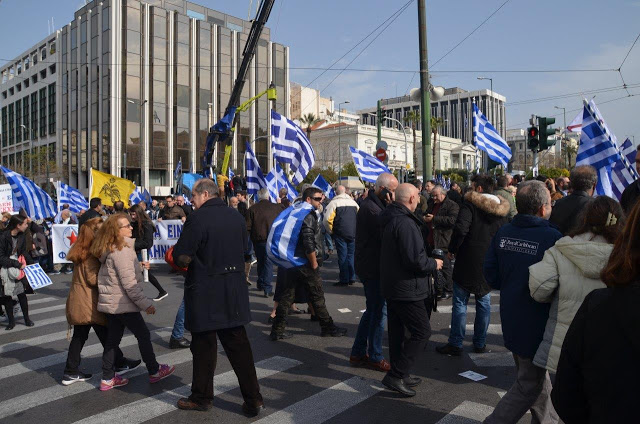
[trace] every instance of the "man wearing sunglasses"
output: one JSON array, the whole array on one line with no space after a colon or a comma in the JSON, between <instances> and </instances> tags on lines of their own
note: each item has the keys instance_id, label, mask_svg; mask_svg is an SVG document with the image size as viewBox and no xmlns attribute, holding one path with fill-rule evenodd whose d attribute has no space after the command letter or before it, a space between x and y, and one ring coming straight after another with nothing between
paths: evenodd
<instances>
[{"instance_id":1,"label":"man wearing sunglasses","mask_svg":"<svg viewBox=\"0 0 640 424\"><path fill-rule=\"evenodd\" d=\"M285 332L287 315L295 296L295 289L298 284L304 285L308 291L309 300L320 324L322 337L337 337L344 336L348 331L344 328L340 328L335 325L326 307L320 270L324 256L324 240L320 227L317 211L324 199L323 191L315 187L309 187L303 191L302 200L314 207L303 220L295 251L295 257L307 257L308 263L304 265L287 269L285 276L286 285L277 307L270 336L271 340L287 339L293 337L291 333Z\"/></svg>"}]
</instances>

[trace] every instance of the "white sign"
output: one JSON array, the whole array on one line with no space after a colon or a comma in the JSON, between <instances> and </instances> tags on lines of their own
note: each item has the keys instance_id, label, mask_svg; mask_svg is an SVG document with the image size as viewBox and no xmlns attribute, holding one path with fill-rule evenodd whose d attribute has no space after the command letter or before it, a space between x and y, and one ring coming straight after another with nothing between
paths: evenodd
<instances>
[{"instance_id":1,"label":"white sign","mask_svg":"<svg viewBox=\"0 0 640 424\"><path fill-rule=\"evenodd\" d=\"M0 213L5 212L13 212L13 199L12 190L10 184L2 184L0 187Z\"/></svg>"},{"instance_id":2,"label":"white sign","mask_svg":"<svg viewBox=\"0 0 640 424\"><path fill-rule=\"evenodd\" d=\"M52 236L53 258L55 264L72 263L66 259L67 254L71 246L77 238L78 232L78 226L74 224L73 225L59 224L54 224L52 227Z\"/></svg>"},{"instance_id":3,"label":"white sign","mask_svg":"<svg viewBox=\"0 0 640 424\"><path fill-rule=\"evenodd\" d=\"M149 262L154 264L165 263L164 257L167 250L172 246L176 244L182 232L183 224L181 220L164 220L162 221L153 221L155 232L153 238L153 247L148 250L148 258ZM71 263L65 259L69 249L76 239L78 234L77 225L54 224L52 232L53 258L55 263L59 264L64 263Z\"/></svg>"},{"instance_id":4,"label":"white sign","mask_svg":"<svg viewBox=\"0 0 640 424\"><path fill-rule=\"evenodd\" d=\"M164 257L167 250L172 246L176 244L182 232L183 224L181 220L163 220L161 221L154 221L154 225L155 229L153 247L148 250L149 262L153 264L161 263L165 263Z\"/></svg>"},{"instance_id":5,"label":"white sign","mask_svg":"<svg viewBox=\"0 0 640 424\"><path fill-rule=\"evenodd\" d=\"M473 371L468 371L458 374L473 381L480 381L487 378L486 376L480 374Z\"/></svg>"}]
</instances>

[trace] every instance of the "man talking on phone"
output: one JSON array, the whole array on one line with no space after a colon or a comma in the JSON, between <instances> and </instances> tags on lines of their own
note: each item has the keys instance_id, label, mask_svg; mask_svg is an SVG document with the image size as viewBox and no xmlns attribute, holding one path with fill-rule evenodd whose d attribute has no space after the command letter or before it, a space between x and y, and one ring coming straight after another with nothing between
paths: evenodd
<instances>
[{"instance_id":1,"label":"man talking on phone","mask_svg":"<svg viewBox=\"0 0 640 424\"><path fill-rule=\"evenodd\" d=\"M413 214L419 202L419 192L415 186L406 183L399 185L395 192L395 200L380 214L380 224L383 229L380 256L380 274L382 293L387 302L388 314L388 333L391 368L382 381L386 387L408 397L415 396L416 392L411 388L420 384L421 380L410 375L411 369L419 353L423 351L431 333L429 320L435 294L431 281L432 272L443 267L443 260L428 257L421 231L422 222ZM410 333L410 338L405 338L405 329Z\"/></svg>"}]
</instances>

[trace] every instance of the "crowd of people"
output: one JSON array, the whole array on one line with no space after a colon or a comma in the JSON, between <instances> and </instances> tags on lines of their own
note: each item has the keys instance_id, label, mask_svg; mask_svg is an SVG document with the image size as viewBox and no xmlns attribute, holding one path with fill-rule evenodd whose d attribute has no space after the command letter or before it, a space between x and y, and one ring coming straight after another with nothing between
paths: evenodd
<instances>
[{"instance_id":1,"label":"crowd of people","mask_svg":"<svg viewBox=\"0 0 640 424\"><path fill-rule=\"evenodd\" d=\"M92 327L103 345L101 391L124 385L129 381L121 375L145 363L152 384L172 374L175 367L157 362L142 313L155 314L155 303L169 295L150 271L147 279L159 292L153 300L143 293L143 270L151 268L140 253L153 245L153 219L181 219L185 224L173 252L173 265L184 273L184 297L177 312L170 347L192 349L193 377L190 396L177 401L180 409L206 411L212 408L218 338L238 378L244 402L241 409L249 416L259 415L264 408L251 347L245 328L251 321L249 294L251 265L257 262L256 290L273 299L270 340L277 341L294 337L286 330L288 314L306 313L295 305L306 304L311 320L319 323L321 337L344 337L348 330L335 324L326 305L321 267L334 249L338 257L339 277L333 286L348 292L358 279L363 285L367 308L359 321L348 363L383 372L382 385L405 396L415 396L422 379L411 374L431 335L430 317L440 302L451 299L452 313L448 342L435 348L439 354L459 357L464 351L467 308L471 295L476 299L472 352L481 355L491 351L487 344L492 291L500 291L500 312L504 346L513 354L516 380L484 422L515 423L529 410L535 423L621 422L632 418L632 400L640 393L632 378L639 372L635 353L640 353L639 318L635 305L640 293L640 181L627 187L620 203L606 196L594 196L598 175L592 166L578 166L568 176L553 179L542 176L528 180L509 176L474 175L469 184L453 183L448 191L435 181L401 183L391 174L381 174L374 185L356 196L340 184L331 200L318 188L304 184L297 199L290 201L284 188L274 203L267 188L258 192L254 203L243 189L241 176L231 183L199 179L192 188L192 207L180 196L126 208L119 201L107 212L98 198L91 199L89 210L76 215L63 208L55 222L78 222L78 238L67 255L72 265L64 270L73 273L67 304L67 320L74 328L62 381L66 386L92 377L79 369L82 348ZM15 326L14 307L19 302L26 325L35 325L29 318L23 267L39 259L37 233L48 231L22 214L3 217L0 247L2 302L9 319L8 331ZM137 337L141 360L125 358L119 346L125 327ZM389 359L383 355L384 326L388 328ZM190 332L192 340L184 339L184 329ZM275 288L272 276L277 265Z\"/></svg>"}]
</instances>

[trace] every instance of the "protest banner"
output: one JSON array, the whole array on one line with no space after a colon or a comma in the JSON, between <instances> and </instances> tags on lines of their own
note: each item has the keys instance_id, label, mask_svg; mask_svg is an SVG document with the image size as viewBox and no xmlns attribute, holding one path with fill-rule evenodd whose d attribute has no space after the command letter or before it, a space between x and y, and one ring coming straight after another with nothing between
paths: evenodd
<instances>
[{"instance_id":1,"label":"protest banner","mask_svg":"<svg viewBox=\"0 0 640 424\"><path fill-rule=\"evenodd\" d=\"M55 264L67 264L72 262L66 260L67 253L73 243L76 241L78 232L78 226L75 224L54 224L52 227L52 236L53 260Z\"/></svg>"},{"instance_id":2,"label":"protest banner","mask_svg":"<svg viewBox=\"0 0 640 424\"><path fill-rule=\"evenodd\" d=\"M0 213L5 212L13 212L13 208L12 191L10 184L2 184L0 187Z\"/></svg>"}]
</instances>

